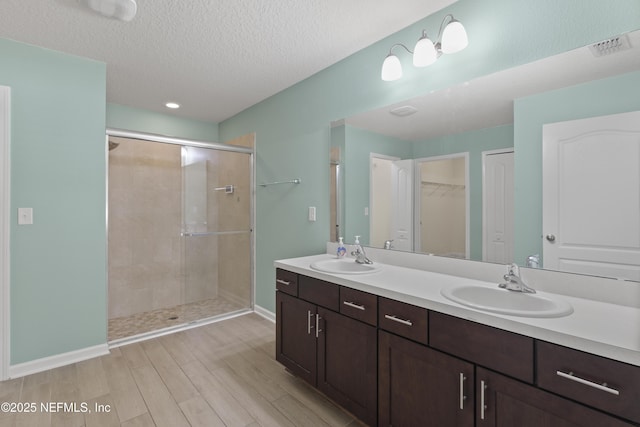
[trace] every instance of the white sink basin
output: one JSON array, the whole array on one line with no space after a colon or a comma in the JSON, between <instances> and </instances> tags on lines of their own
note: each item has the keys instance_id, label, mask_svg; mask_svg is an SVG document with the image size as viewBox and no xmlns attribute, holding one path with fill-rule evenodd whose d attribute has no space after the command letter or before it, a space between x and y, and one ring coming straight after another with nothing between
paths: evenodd
<instances>
[{"instance_id":1,"label":"white sink basin","mask_svg":"<svg viewBox=\"0 0 640 427\"><path fill-rule=\"evenodd\" d=\"M355 262L355 260L350 258L344 259L332 258L334 259L327 259L314 262L310 264L310 268L318 271L336 274L364 274L373 273L379 271L380 267L375 264L360 264Z\"/></svg>"},{"instance_id":2,"label":"white sink basin","mask_svg":"<svg viewBox=\"0 0 640 427\"><path fill-rule=\"evenodd\" d=\"M479 310L514 316L529 317L550 318L567 316L573 312L573 308L568 302L556 297L538 293L534 294L515 292L504 289L481 286L465 285L442 289L441 294L446 298L457 303Z\"/></svg>"}]
</instances>

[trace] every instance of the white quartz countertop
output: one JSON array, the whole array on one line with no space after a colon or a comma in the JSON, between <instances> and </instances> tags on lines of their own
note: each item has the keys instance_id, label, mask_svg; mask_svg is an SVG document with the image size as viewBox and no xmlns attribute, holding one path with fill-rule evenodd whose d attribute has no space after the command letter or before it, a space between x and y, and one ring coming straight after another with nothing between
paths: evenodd
<instances>
[{"instance_id":1,"label":"white quartz countertop","mask_svg":"<svg viewBox=\"0 0 640 427\"><path fill-rule=\"evenodd\" d=\"M636 308L563 295L557 295L538 291L542 295L549 295L567 301L574 309L573 313L565 317L553 318L537 318L503 315L477 310L451 301L441 295L442 288L463 285L496 286L501 277L497 277L495 283L387 264L375 263L381 267L380 271L374 273L354 275L324 273L310 268L312 262L336 257L326 254L279 260L274 262L275 267L338 284L347 287L408 303L428 309L550 342L635 365L640 367L640 309Z\"/></svg>"}]
</instances>

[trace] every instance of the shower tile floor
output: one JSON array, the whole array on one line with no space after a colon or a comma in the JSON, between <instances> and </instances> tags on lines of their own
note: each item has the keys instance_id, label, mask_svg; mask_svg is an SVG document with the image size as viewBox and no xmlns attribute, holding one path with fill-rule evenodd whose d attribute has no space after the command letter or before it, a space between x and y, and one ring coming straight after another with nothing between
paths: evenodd
<instances>
[{"instance_id":1,"label":"shower tile floor","mask_svg":"<svg viewBox=\"0 0 640 427\"><path fill-rule=\"evenodd\" d=\"M112 341L137 335L161 329L228 313L245 308L246 308L221 297L217 297L202 301L149 311L128 316L109 319L108 326L108 340Z\"/></svg>"}]
</instances>

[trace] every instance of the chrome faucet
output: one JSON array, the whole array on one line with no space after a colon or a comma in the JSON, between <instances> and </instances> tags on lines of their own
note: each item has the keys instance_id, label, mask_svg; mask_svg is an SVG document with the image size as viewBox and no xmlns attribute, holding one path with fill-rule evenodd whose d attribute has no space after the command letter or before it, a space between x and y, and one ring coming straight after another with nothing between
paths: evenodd
<instances>
[{"instance_id":1,"label":"chrome faucet","mask_svg":"<svg viewBox=\"0 0 640 427\"><path fill-rule=\"evenodd\" d=\"M355 236L355 240L354 244L355 248L351 253L351 255L356 257L355 262L361 264L373 264L373 262L368 258L364 249L361 244L360 245L359 238L361 236Z\"/></svg>"},{"instance_id":2,"label":"chrome faucet","mask_svg":"<svg viewBox=\"0 0 640 427\"><path fill-rule=\"evenodd\" d=\"M386 240L384 243L384 249L388 250L392 248L393 239L389 239L391 240Z\"/></svg>"},{"instance_id":3,"label":"chrome faucet","mask_svg":"<svg viewBox=\"0 0 640 427\"><path fill-rule=\"evenodd\" d=\"M536 293L536 291L525 284L523 280L519 277L519 267L514 263L509 266L508 273L503 276L505 282L499 284L498 287L512 291L526 293Z\"/></svg>"}]
</instances>

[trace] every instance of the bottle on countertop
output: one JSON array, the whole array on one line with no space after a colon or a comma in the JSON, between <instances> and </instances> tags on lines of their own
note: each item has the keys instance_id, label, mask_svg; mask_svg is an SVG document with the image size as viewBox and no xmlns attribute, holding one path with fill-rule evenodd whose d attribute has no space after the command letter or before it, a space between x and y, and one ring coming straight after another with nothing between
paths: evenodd
<instances>
[{"instance_id":1,"label":"bottle on countertop","mask_svg":"<svg viewBox=\"0 0 640 427\"><path fill-rule=\"evenodd\" d=\"M337 258L344 258L344 257L346 254L346 249L343 242L343 237L339 237L339 241L337 249Z\"/></svg>"}]
</instances>

